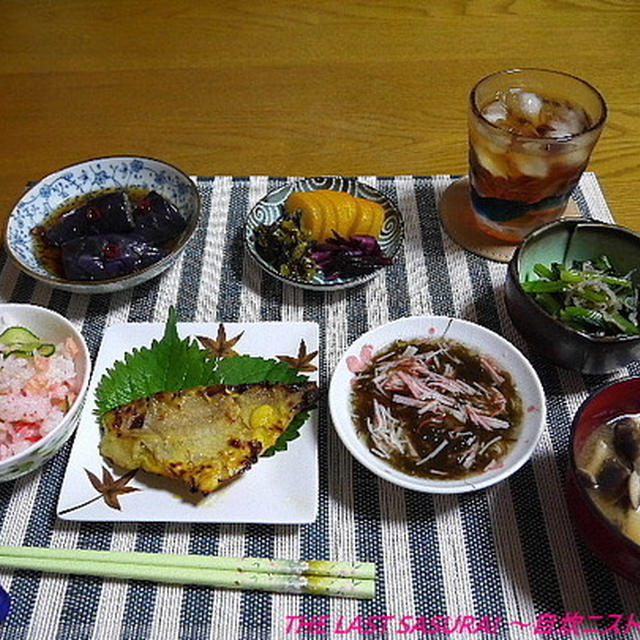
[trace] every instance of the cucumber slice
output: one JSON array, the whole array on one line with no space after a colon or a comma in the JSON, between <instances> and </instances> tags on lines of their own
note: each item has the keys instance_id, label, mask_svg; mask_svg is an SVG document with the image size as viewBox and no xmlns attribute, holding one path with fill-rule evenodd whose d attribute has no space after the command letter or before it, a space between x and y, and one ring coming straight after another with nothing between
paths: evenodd
<instances>
[{"instance_id":1,"label":"cucumber slice","mask_svg":"<svg viewBox=\"0 0 640 640\"><path fill-rule=\"evenodd\" d=\"M55 345L48 343L32 343L28 344L22 344L10 345L14 348L4 353L5 358L11 355L16 355L24 357L32 357L36 355L48 357L55 353Z\"/></svg>"},{"instance_id":2,"label":"cucumber slice","mask_svg":"<svg viewBox=\"0 0 640 640\"><path fill-rule=\"evenodd\" d=\"M18 348L14 348L10 351L4 352L3 357L7 358L10 356L16 356L26 358L33 358L33 351L29 349L26 349L21 346Z\"/></svg>"},{"instance_id":3,"label":"cucumber slice","mask_svg":"<svg viewBox=\"0 0 640 640\"><path fill-rule=\"evenodd\" d=\"M28 329L18 326L6 328L0 335L0 343L6 344L27 343L40 343L40 338Z\"/></svg>"},{"instance_id":4,"label":"cucumber slice","mask_svg":"<svg viewBox=\"0 0 640 640\"><path fill-rule=\"evenodd\" d=\"M39 337L27 328L19 326L13 326L4 330L0 335L0 344L8 345L11 348L3 353L4 357L12 355L23 357L31 357L38 355L48 357L55 353L55 345L48 343L42 343Z\"/></svg>"},{"instance_id":5,"label":"cucumber slice","mask_svg":"<svg viewBox=\"0 0 640 640\"><path fill-rule=\"evenodd\" d=\"M26 354L30 354L43 343L30 341L25 343L14 343L7 345L9 348L9 350L5 351L5 357L15 352L20 352Z\"/></svg>"},{"instance_id":6,"label":"cucumber slice","mask_svg":"<svg viewBox=\"0 0 640 640\"><path fill-rule=\"evenodd\" d=\"M46 357L52 356L55 352L55 345L48 343L43 343L38 346L35 351L38 355Z\"/></svg>"}]
</instances>

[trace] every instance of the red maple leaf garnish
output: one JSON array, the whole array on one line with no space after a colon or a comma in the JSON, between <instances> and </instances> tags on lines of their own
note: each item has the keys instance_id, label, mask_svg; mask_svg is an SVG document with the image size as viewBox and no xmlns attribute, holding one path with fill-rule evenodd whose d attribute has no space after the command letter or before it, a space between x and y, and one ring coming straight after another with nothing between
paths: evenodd
<instances>
[{"instance_id":1,"label":"red maple leaf garnish","mask_svg":"<svg viewBox=\"0 0 640 640\"><path fill-rule=\"evenodd\" d=\"M210 356L222 358L225 357L238 355L238 353L232 348L240 339L244 333L244 331L232 338L227 340L226 331L223 324L219 323L217 336L215 340L211 338L203 336L197 336L199 341L202 343L207 350Z\"/></svg>"},{"instance_id":2,"label":"red maple leaf garnish","mask_svg":"<svg viewBox=\"0 0 640 640\"><path fill-rule=\"evenodd\" d=\"M138 469L131 470L115 480L107 468L103 467L103 477L102 481L93 473L85 468L85 471L93 487L98 491L99 495L83 503L59 512L60 515L76 510L103 498L105 503L111 508L121 510L118 496L141 490L137 488L126 486L129 481L134 477Z\"/></svg>"},{"instance_id":3,"label":"red maple leaf garnish","mask_svg":"<svg viewBox=\"0 0 640 640\"><path fill-rule=\"evenodd\" d=\"M307 349L305 341L302 338L301 340L297 357L285 356L286 355L276 356L278 359L287 363L293 368L300 372L311 372L317 370L317 366L310 363L318 354L318 350L307 354Z\"/></svg>"}]
</instances>

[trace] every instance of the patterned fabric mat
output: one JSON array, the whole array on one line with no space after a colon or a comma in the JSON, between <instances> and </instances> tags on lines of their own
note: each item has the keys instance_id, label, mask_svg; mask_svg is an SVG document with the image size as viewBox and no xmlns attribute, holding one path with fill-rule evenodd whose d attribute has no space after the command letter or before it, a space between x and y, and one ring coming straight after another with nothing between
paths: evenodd
<instances>
[{"instance_id":1,"label":"patterned fabric mat","mask_svg":"<svg viewBox=\"0 0 640 640\"><path fill-rule=\"evenodd\" d=\"M55 508L70 445L37 473L0 485L0 544L224 555L374 561L378 566L378 590L375 600L363 601L219 590L197 587L1 571L0 582L14 599L12 613L0 627L0 637L8 640L57 638L126 640L157 639L328 637L355 638L398 637L533 637L537 616L603 616L598 625L606 628L608 615L631 613L640 601L640 589L613 575L577 540L566 510L564 486L570 419L588 392L606 380L558 370L527 349L509 322L502 293L506 265L489 262L457 247L438 226L437 201L453 176L361 178L397 201L406 221L406 244L398 262L364 287L340 293L316 294L284 286L260 272L242 251L241 227L250 205L285 178L225 177L197 178L207 215L179 262L161 278L120 294L86 297L51 289L20 273L0 254L0 300L45 305L70 318L82 331L95 358L105 327L115 322L165 321L170 304L177 305L181 321L309 320L320 324L322 385L327 385L332 370L345 347L366 330L399 317L423 314L451 315L475 321L507 337L529 357L540 375L548 398L548 425L530 463L508 480L488 490L461 496L434 496L408 491L384 482L361 467L343 447L331 427L325 400L319 407L320 504L317 522L304 526L68 523L56 520ZM594 174L585 174L575 195L582 214L609 222L612 218ZM464 615L477 620L493 621L495 632L466 633L458 628ZM450 616L453 633L433 633L435 617ZM386 633L374 631L374 616L389 616ZM636 364L617 374L640 373ZM315 634L302 623L316 621ZM422 615L425 632L414 628ZM598 626L592 619L580 628Z\"/></svg>"}]
</instances>

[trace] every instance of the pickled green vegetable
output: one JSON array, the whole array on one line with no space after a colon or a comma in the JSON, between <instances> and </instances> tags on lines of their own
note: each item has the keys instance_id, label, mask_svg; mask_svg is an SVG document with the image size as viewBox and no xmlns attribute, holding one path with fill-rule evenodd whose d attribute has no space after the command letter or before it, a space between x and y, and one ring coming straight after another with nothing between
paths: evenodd
<instances>
[{"instance_id":1,"label":"pickled green vegetable","mask_svg":"<svg viewBox=\"0 0 640 640\"><path fill-rule=\"evenodd\" d=\"M639 314L640 297L638 287L631 279L632 273L624 274L616 272L608 256L602 255L594 259L585 261L576 261L570 266L558 263L534 265L533 271L540 279L521 282L522 289L531 295L546 312L574 329L596 336L640 335Z\"/></svg>"},{"instance_id":2,"label":"pickled green vegetable","mask_svg":"<svg viewBox=\"0 0 640 640\"><path fill-rule=\"evenodd\" d=\"M308 233L301 229L295 213L269 224L261 224L257 226L254 232L256 252L267 262L276 268L281 275L309 281L316 275L318 270L316 262L312 259L311 254L315 244Z\"/></svg>"}]
</instances>

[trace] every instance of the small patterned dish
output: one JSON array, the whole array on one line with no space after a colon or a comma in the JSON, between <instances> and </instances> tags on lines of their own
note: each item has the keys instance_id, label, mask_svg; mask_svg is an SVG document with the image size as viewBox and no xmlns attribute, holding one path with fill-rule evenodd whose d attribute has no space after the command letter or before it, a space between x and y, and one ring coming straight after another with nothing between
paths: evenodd
<instances>
[{"instance_id":1,"label":"small patterned dish","mask_svg":"<svg viewBox=\"0 0 640 640\"><path fill-rule=\"evenodd\" d=\"M171 165L155 159L133 156L114 156L89 160L62 169L43 178L23 195L11 211L6 229L5 238L8 254L21 270L33 277L55 287L76 293L109 293L133 287L160 274L174 263L198 225L200 214L200 199L195 185L188 175ZM35 239L31 232L33 228L39 226L57 209L89 193L122 187L137 188L155 191L178 207L189 222L171 253L148 267L127 275L101 281L85 281L67 280L50 272L43 266L36 253Z\"/></svg>"},{"instance_id":2,"label":"small patterned dish","mask_svg":"<svg viewBox=\"0 0 640 640\"><path fill-rule=\"evenodd\" d=\"M397 207L380 191L353 178L341 177L321 177L319 178L302 178L284 186L276 188L265 195L251 210L245 224L245 244L249 253L262 269L274 277L286 283L306 289L318 291L334 291L359 285L371 279L381 267L369 274L348 278L327 279L321 272L312 279L308 281L280 274L277 269L262 258L256 250L254 232L259 224L270 224L283 217L285 201L292 192L298 191L331 190L347 192L354 196L364 198L381 204L385 212L385 216L381 234L378 241L384 254L393 260L403 243L403 219Z\"/></svg>"},{"instance_id":3,"label":"small patterned dish","mask_svg":"<svg viewBox=\"0 0 640 640\"><path fill-rule=\"evenodd\" d=\"M82 335L68 320L52 310L29 304L0 303L0 323L3 327L12 326L23 326L28 328L41 338L57 345L71 337L78 350L74 357L77 377L77 396L59 424L45 436L20 453L0 461L0 482L9 481L36 470L57 453L74 432L77 426L87 391L91 368L91 361L87 347Z\"/></svg>"}]
</instances>

